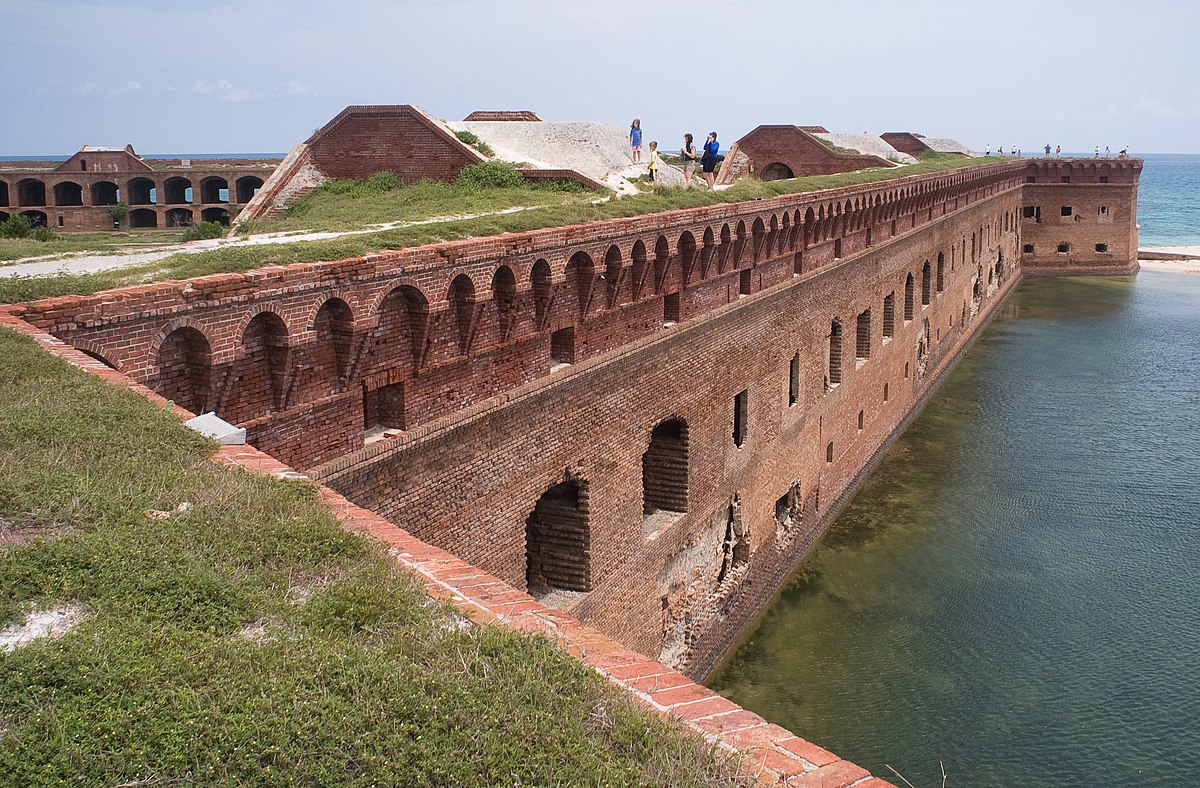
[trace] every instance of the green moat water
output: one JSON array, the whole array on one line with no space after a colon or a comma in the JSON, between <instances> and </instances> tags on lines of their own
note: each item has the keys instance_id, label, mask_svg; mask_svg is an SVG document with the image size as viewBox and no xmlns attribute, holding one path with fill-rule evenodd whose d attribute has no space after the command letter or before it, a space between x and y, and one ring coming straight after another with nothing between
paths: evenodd
<instances>
[{"instance_id":1,"label":"green moat water","mask_svg":"<svg viewBox=\"0 0 1200 788\"><path fill-rule=\"evenodd\" d=\"M1200 276L1143 271L1134 279L1085 278L1025 281L922 413L896 444L750 636L709 684L735 701L900 785L888 763L919 788L942 785L941 760L952 786L1097 785L1178 786L1200 784Z\"/></svg>"}]
</instances>

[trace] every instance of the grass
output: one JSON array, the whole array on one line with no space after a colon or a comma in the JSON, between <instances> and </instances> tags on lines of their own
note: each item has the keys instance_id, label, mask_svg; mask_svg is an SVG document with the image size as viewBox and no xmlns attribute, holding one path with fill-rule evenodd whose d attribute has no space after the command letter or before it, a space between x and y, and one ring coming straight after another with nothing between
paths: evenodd
<instances>
[{"instance_id":1,"label":"grass","mask_svg":"<svg viewBox=\"0 0 1200 788\"><path fill-rule=\"evenodd\" d=\"M261 477L209 462L214 446L133 393L109 387L8 330L0 329L0 526L30 537L0 548L0 626L19 620L34 605L80 604L89 614L74 632L0 654L0 772L8 785L86 784L607 785L741 785L741 779L698 739L646 712L545 640L489 627L457 626L447 607L435 603L371 541L349 534L317 502L313 485ZM146 509L170 510L185 500L192 508L168 519L147 519Z\"/></svg>"},{"instance_id":2,"label":"grass","mask_svg":"<svg viewBox=\"0 0 1200 788\"><path fill-rule=\"evenodd\" d=\"M107 251L149 244L176 243L180 241L180 230L131 230L119 235L109 232L73 232L55 231L50 241L40 241L30 238L0 238L0 263L36 256L59 255L82 251Z\"/></svg>"},{"instance_id":3,"label":"grass","mask_svg":"<svg viewBox=\"0 0 1200 788\"><path fill-rule=\"evenodd\" d=\"M1006 160L998 157L966 160L955 154L927 154L917 164L898 168L884 168L775 181L741 180L727 190L661 188L652 192L593 204L593 193L558 192L549 187L522 186L510 189L478 189L478 197L456 193L458 187L439 184L421 184L359 197L319 189L299 217L290 217L277 224L261 223L256 229L263 231L314 227L362 226L385 215L394 217L399 213L394 201L410 198L409 189L430 193L414 216L434 216L482 210L485 204L493 210L542 198L546 204L525 211L426 224L321 241L225 248L194 254L176 254L152 264L96 274L0 279L0 303L15 303L54 295L87 294L146 281L184 279L219 272L241 272L268 265L342 259L377 252L461 239L480 237L703 206L746 201L887 180Z\"/></svg>"}]
</instances>

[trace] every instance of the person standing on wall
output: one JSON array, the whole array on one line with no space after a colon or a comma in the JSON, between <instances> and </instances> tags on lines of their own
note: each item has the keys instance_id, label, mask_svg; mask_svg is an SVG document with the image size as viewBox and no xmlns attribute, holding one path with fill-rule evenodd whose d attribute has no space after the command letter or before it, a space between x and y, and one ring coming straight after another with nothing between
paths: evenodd
<instances>
[{"instance_id":1,"label":"person standing on wall","mask_svg":"<svg viewBox=\"0 0 1200 788\"><path fill-rule=\"evenodd\" d=\"M658 169L659 159L657 149L657 141L652 140L649 144L649 163L648 168L654 185L658 185Z\"/></svg>"},{"instance_id":2,"label":"person standing on wall","mask_svg":"<svg viewBox=\"0 0 1200 788\"><path fill-rule=\"evenodd\" d=\"M703 153L701 161L703 176L710 190L715 187L715 169L719 148L719 144L717 140L717 133L714 131L709 134L703 148Z\"/></svg>"},{"instance_id":3,"label":"person standing on wall","mask_svg":"<svg viewBox=\"0 0 1200 788\"><path fill-rule=\"evenodd\" d=\"M1047 143L1044 147L1044 156L1049 159L1051 151L1051 146Z\"/></svg>"},{"instance_id":4,"label":"person standing on wall","mask_svg":"<svg viewBox=\"0 0 1200 788\"><path fill-rule=\"evenodd\" d=\"M640 119L634 119L631 124L629 135L632 155L632 159L634 163L641 163L642 131L640 124Z\"/></svg>"},{"instance_id":5,"label":"person standing on wall","mask_svg":"<svg viewBox=\"0 0 1200 788\"><path fill-rule=\"evenodd\" d=\"M684 138L684 145L680 152L682 166L684 177L684 189L690 188L698 156L693 141L693 135L690 133L685 133Z\"/></svg>"},{"instance_id":6,"label":"person standing on wall","mask_svg":"<svg viewBox=\"0 0 1200 788\"><path fill-rule=\"evenodd\" d=\"M1061 156L1061 146L1056 144L1055 149L1055 158L1060 158Z\"/></svg>"}]
</instances>

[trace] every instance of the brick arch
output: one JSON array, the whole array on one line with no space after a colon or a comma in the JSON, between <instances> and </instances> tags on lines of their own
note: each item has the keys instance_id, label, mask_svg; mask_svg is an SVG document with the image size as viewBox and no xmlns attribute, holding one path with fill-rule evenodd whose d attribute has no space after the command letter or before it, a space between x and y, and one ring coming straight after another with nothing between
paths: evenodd
<instances>
[{"instance_id":1,"label":"brick arch","mask_svg":"<svg viewBox=\"0 0 1200 788\"><path fill-rule=\"evenodd\" d=\"M87 339L80 338L71 341L71 346L95 360L116 371L121 371L120 361L115 362L110 359L105 350L100 347L99 344Z\"/></svg>"},{"instance_id":2,"label":"brick arch","mask_svg":"<svg viewBox=\"0 0 1200 788\"><path fill-rule=\"evenodd\" d=\"M718 275L723 274L728 266L733 247L732 232L728 223L724 223L720 231L717 249L717 271Z\"/></svg>"},{"instance_id":3,"label":"brick arch","mask_svg":"<svg viewBox=\"0 0 1200 788\"><path fill-rule=\"evenodd\" d=\"M498 327L499 340L503 342L507 341L512 327L520 317L517 283L516 276L512 268L506 264L501 264L494 269L491 280L490 293L493 310Z\"/></svg>"},{"instance_id":4,"label":"brick arch","mask_svg":"<svg viewBox=\"0 0 1200 788\"><path fill-rule=\"evenodd\" d=\"M368 304L364 306L362 319L373 324L377 324L380 310L387 299L400 288L410 288L418 293L426 305L430 304L429 299L423 287L415 278L404 276L390 281L388 287L375 295Z\"/></svg>"},{"instance_id":5,"label":"brick arch","mask_svg":"<svg viewBox=\"0 0 1200 788\"><path fill-rule=\"evenodd\" d=\"M354 332L353 310L343 298L332 296L322 300L321 305L312 319L310 332L313 340L312 364L316 375L324 380L331 394L341 389L342 380L348 371Z\"/></svg>"},{"instance_id":6,"label":"brick arch","mask_svg":"<svg viewBox=\"0 0 1200 788\"><path fill-rule=\"evenodd\" d=\"M447 291L446 299L452 316L459 353L468 353L475 323L476 287L471 277L465 273L460 273L453 278Z\"/></svg>"},{"instance_id":7,"label":"brick arch","mask_svg":"<svg viewBox=\"0 0 1200 788\"><path fill-rule=\"evenodd\" d=\"M375 323L372 330L373 352L377 366L408 366L414 371L422 365L429 336L430 304L424 292L410 281L393 285L381 298L374 313ZM396 341L397 335L407 337L408 344Z\"/></svg>"},{"instance_id":8,"label":"brick arch","mask_svg":"<svg viewBox=\"0 0 1200 788\"><path fill-rule=\"evenodd\" d=\"M659 235L655 241L653 265L654 271L654 279L652 291L657 294L662 291L669 273L671 252L670 243L665 235Z\"/></svg>"},{"instance_id":9,"label":"brick arch","mask_svg":"<svg viewBox=\"0 0 1200 788\"><path fill-rule=\"evenodd\" d=\"M700 249L700 279L707 279L714 256L717 252L716 234L711 226L705 226Z\"/></svg>"},{"instance_id":10,"label":"brick arch","mask_svg":"<svg viewBox=\"0 0 1200 788\"><path fill-rule=\"evenodd\" d=\"M744 220L739 220L735 228L735 236L733 242L732 267L736 269L741 267L741 262L746 242L747 234L746 226Z\"/></svg>"},{"instance_id":11,"label":"brick arch","mask_svg":"<svg viewBox=\"0 0 1200 788\"><path fill-rule=\"evenodd\" d=\"M360 295L357 291L337 289L320 293L314 300L305 313L302 323L306 332L310 333L314 330L315 322L320 311L329 300L339 300L349 309L352 316L358 315L355 319L356 324L366 322L362 311L356 311L356 306L360 299Z\"/></svg>"},{"instance_id":12,"label":"brick arch","mask_svg":"<svg viewBox=\"0 0 1200 788\"><path fill-rule=\"evenodd\" d=\"M213 356L208 336L192 325L181 325L161 335L154 344L153 355L153 376L148 386L162 396L177 403L181 407L198 415L213 406L212 385Z\"/></svg>"},{"instance_id":13,"label":"brick arch","mask_svg":"<svg viewBox=\"0 0 1200 788\"><path fill-rule=\"evenodd\" d=\"M685 513L688 509L688 424L686 419L680 416L670 416L657 422L646 437L646 446L642 455L642 482L643 516L648 517L660 512Z\"/></svg>"},{"instance_id":14,"label":"brick arch","mask_svg":"<svg viewBox=\"0 0 1200 788\"><path fill-rule=\"evenodd\" d=\"M293 326L289 324L282 307L275 303L268 303L257 304L254 310L246 314L237 324L233 334L237 338L234 350L234 359L240 358L243 352L240 339L252 321L262 314L270 313L278 317L283 324L289 337L305 333L308 324L298 331L293 329Z\"/></svg>"},{"instance_id":15,"label":"brick arch","mask_svg":"<svg viewBox=\"0 0 1200 788\"><path fill-rule=\"evenodd\" d=\"M697 260L697 245L694 234L689 230L684 230L680 235L676 245L682 276L682 281L685 288L692 280L692 272Z\"/></svg>"},{"instance_id":16,"label":"brick arch","mask_svg":"<svg viewBox=\"0 0 1200 788\"><path fill-rule=\"evenodd\" d=\"M752 251L751 260L752 264L757 264L763 255L764 248L767 236L766 226L761 217L755 217L751 228L752 246Z\"/></svg>"},{"instance_id":17,"label":"brick arch","mask_svg":"<svg viewBox=\"0 0 1200 788\"><path fill-rule=\"evenodd\" d=\"M548 261L543 258L538 258L530 269L530 284L533 302L535 324L538 330L544 329L548 319L553 300L553 271Z\"/></svg>"}]
</instances>

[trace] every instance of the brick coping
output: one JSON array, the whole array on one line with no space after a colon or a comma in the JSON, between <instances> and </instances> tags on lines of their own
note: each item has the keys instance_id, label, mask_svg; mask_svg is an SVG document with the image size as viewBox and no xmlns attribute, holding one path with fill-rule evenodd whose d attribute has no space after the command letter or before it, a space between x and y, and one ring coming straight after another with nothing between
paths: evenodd
<instances>
[{"instance_id":1,"label":"brick coping","mask_svg":"<svg viewBox=\"0 0 1200 788\"><path fill-rule=\"evenodd\" d=\"M509 630L541 634L653 710L689 728L726 753L737 755L759 784L819 788L887 788L892 785L857 766L742 707L655 660L634 651L563 612L546 607L527 594L446 551L423 542L381 516L357 506L329 488L317 484L319 497L346 529L385 542L390 557L414 573L432 597L448 601L476 624L501 626ZM0 326L29 337L49 352L111 384L136 392L161 408L170 407L182 421L194 415L71 346L17 318L11 308L0 308ZM219 447L213 461L284 479L314 483L305 475L249 445Z\"/></svg>"}]
</instances>

